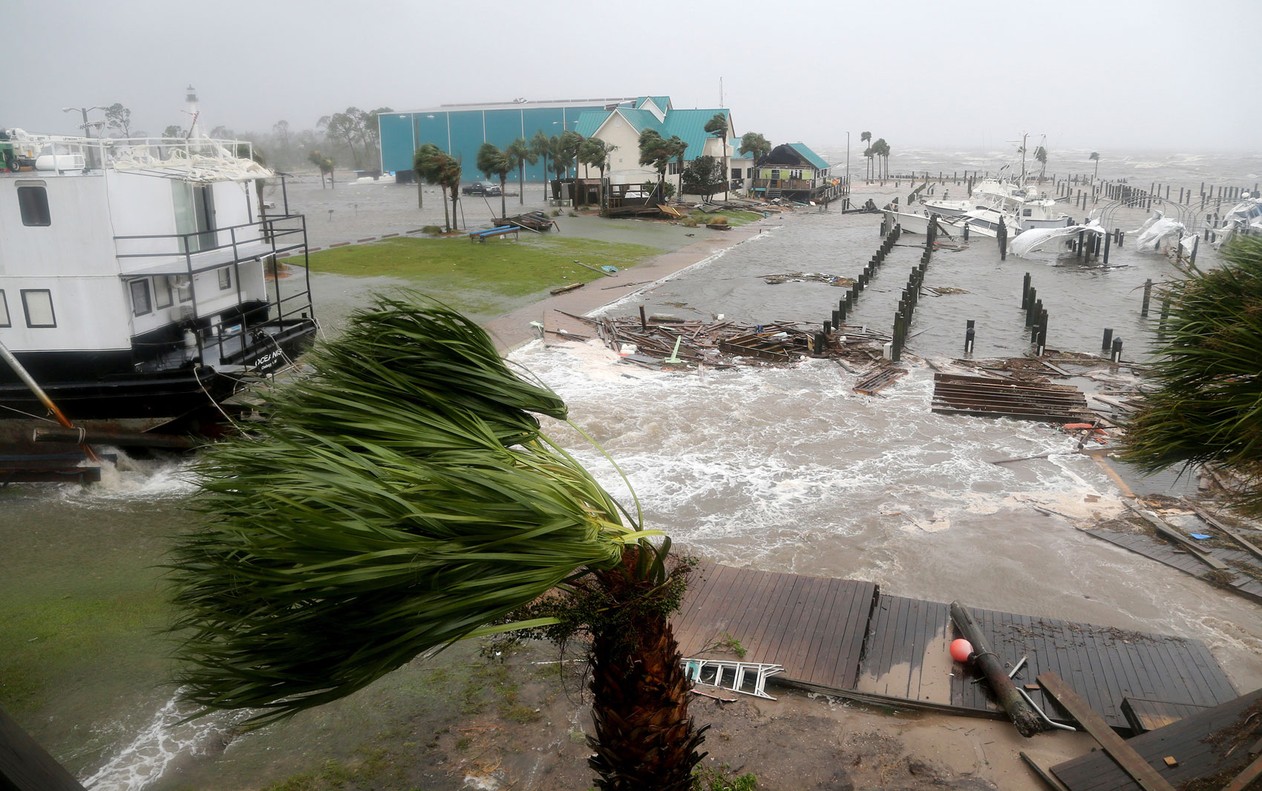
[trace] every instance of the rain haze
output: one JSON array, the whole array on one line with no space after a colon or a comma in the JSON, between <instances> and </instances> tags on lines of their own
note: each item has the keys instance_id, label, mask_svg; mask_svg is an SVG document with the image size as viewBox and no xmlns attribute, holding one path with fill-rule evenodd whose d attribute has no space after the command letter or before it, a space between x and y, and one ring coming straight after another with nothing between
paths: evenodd
<instances>
[{"instance_id":1,"label":"rain haze","mask_svg":"<svg viewBox=\"0 0 1262 791\"><path fill-rule=\"evenodd\" d=\"M202 131L221 126L242 135L267 132L283 118L293 130L314 128L319 118L348 108L410 110L460 103L669 95L678 108L730 107L737 135L756 130L774 141L797 140L835 150L868 129L897 147L997 149L1025 133L1041 136L1049 149L1253 152L1262 112L1251 85L1259 64L1256 31L1262 28L1262 4L1255 0L1025 3L857 2L596 3L590 2L296 2L224 0L208 4L93 3L65 0L8 0L6 17L7 87L0 109L0 125L41 133L76 134L82 108L121 103L132 111L132 131L158 135L169 125L186 126L184 89L192 84L200 97Z\"/></svg>"}]
</instances>

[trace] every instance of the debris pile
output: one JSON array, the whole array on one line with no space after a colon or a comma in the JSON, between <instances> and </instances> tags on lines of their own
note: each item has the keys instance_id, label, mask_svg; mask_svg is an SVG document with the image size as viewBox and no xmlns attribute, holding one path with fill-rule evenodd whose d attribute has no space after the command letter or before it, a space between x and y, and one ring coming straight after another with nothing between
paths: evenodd
<instances>
[{"instance_id":1,"label":"debris pile","mask_svg":"<svg viewBox=\"0 0 1262 791\"><path fill-rule=\"evenodd\" d=\"M806 356L824 357L836 360L856 360L866 364L881 359L881 346L889 338L859 327L844 327L825 335L818 328L791 322L777 322L755 325L729 320L707 322L681 320L671 316L631 317L586 317L564 314L591 327L594 335L628 362L653 367L671 365L723 368L741 365L790 364ZM571 337L584 337L573 333L565 333Z\"/></svg>"}]
</instances>

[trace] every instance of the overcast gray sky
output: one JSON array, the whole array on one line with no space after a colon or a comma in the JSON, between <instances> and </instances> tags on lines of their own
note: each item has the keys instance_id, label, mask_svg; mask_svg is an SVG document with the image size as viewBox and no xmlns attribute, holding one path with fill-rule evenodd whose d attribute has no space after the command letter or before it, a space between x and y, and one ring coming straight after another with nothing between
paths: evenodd
<instances>
[{"instance_id":1,"label":"overcast gray sky","mask_svg":"<svg viewBox=\"0 0 1262 791\"><path fill-rule=\"evenodd\" d=\"M670 95L677 107L718 107L721 93L739 134L757 130L773 141L835 147L866 130L898 147L989 148L1028 132L1055 148L1255 152L1262 120L1257 78L1262 71L1262 0L1063 0L988 2L969 0L846 1L766 0L610 2L606 0L412 0L216 0L178 4L133 0L5 0L5 87L0 94L0 126L46 133L75 133L79 115L61 109L121 102L133 111L133 128L158 135L167 124L188 124L183 111L186 85L192 84L200 95L203 130L222 125L240 132L265 131L282 118L295 129L312 128L319 117L353 106L405 110L461 102Z\"/></svg>"}]
</instances>

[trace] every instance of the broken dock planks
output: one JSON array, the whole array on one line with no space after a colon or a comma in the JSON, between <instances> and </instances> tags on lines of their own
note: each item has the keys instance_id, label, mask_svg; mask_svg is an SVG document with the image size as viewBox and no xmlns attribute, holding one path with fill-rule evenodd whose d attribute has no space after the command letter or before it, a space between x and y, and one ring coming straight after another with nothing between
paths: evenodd
<instances>
[{"instance_id":1,"label":"broken dock planks","mask_svg":"<svg viewBox=\"0 0 1262 791\"><path fill-rule=\"evenodd\" d=\"M938 373L934 377L934 390L931 409L934 413L1002 417L1040 421L1070 423L1094 420L1095 416L1090 410L1082 393L1073 386L1056 384L1008 381L999 381L985 377Z\"/></svg>"},{"instance_id":2,"label":"broken dock planks","mask_svg":"<svg viewBox=\"0 0 1262 791\"><path fill-rule=\"evenodd\" d=\"M906 374L907 370L887 364L878 366L875 370L866 374L852 387L853 391L866 395L874 395Z\"/></svg>"}]
</instances>

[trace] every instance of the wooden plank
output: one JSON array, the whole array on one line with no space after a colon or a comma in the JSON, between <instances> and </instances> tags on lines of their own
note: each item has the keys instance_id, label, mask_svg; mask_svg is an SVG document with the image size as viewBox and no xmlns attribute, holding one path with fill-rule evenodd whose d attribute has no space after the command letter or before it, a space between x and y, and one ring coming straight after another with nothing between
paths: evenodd
<instances>
[{"instance_id":1,"label":"wooden plank","mask_svg":"<svg viewBox=\"0 0 1262 791\"><path fill-rule=\"evenodd\" d=\"M1168 525L1156 515L1144 509L1135 508L1127 503L1128 509L1142 517L1146 521L1161 535L1192 551L1195 557L1216 570L1223 570L1227 568L1226 564L1211 555L1204 549L1178 531Z\"/></svg>"},{"instance_id":2,"label":"wooden plank","mask_svg":"<svg viewBox=\"0 0 1262 791\"><path fill-rule=\"evenodd\" d=\"M1237 531L1223 523L1200 507L1184 500L1204 522L1216 528L1231 538L1243 547L1256 558L1262 559L1262 549L1252 543Z\"/></svg>"},{"instance_id":3,"label":"wooden plank","mask_svg":"<svg viewBox=\"0 0 1262 791\"><path fill-rule=\"evenodd\" d=\"M1173 787L1161 777L1150 764L1114 732L1108 724L1094 712L1086 702L1055 673L1046 673L1038 677L1038 682L1052 694L1060 704L1069 711L1077 722L1082 725L1115 761L1146 791L1174 791Z\"/></svg>"},{"instance_id":4,"label":"wooden plank","mask_svg":"<svg viewBox=\"0 0 1262 791\"><path fill-rule=\"evenodd\" d=\"M1227 785L1222 791L1245 791L1253 781L1262 776L1262 756L1259 756Z\"/></svg>"},{"instance_id":5,"label":"wooden plank","mask_svg":"<svg viewBox=\"0 0 1262 791\"><path fill-rule=\"evenodd\" d=\"M1069 789L1048 771L1041 766L1031 757L1023 751L1019 751L1019 756L1044 783L1054 791L1069 791Z\"/></svg>"},{"instance_id":6,"label":"wooden plank","mask_svg":"<svg viewBox=\"0 0 1262 791\"><path fill-rule=\"evenodd\" d=\"M0 787L8 791L84 791L84 787L0 707Z\"/></svg>"}]
</instances>

